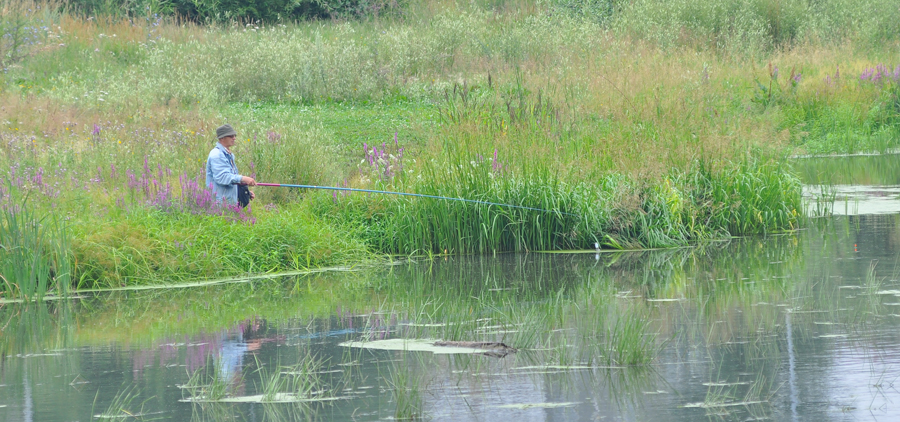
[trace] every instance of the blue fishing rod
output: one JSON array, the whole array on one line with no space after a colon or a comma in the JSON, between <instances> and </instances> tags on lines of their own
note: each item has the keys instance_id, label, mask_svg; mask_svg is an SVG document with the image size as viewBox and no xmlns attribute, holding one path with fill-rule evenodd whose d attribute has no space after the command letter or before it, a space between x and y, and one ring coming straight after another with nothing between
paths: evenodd
<instances>
[{"instance_id":1,"label":"blue fishing rod","mask_svg":"<svg viewBox=\"0 0 900 422\"><path fill-rule=\"evenodd\" d=\"M563 212L530 207L476 200L423 194L377 190L339 187L308 185L288 184L262 183L257 183L256 186L281 187L288 187L310 189L315 189L341 191L368 193L385 194L416 197L465 202L486 205L490 205L520 209L551 213L556 213L569 216L577 216L574 214Z\"/></svg>"}]
</instances>

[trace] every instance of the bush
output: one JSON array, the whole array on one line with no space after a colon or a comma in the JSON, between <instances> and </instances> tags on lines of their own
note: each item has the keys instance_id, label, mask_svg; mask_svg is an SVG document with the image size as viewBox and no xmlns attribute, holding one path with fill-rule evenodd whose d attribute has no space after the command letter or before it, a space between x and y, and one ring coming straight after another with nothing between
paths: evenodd
<instances>
[{"instance_id":1,"label":"bush","mask_svg":"<svg viewBox=\"0 0 900 422\"><path fill-rule=\"evenodd\" d=\"M151 16L155 15L176 16L197 23L228 22L236 21L248 23L273 22L286 22L309 19L354 18L379 14L388 11L399 9L399 5L396 0L169 0L132 0L124 2L117 0L71 0L68 5L80 13L89 16Z\"/></svg>"}]
</instances>

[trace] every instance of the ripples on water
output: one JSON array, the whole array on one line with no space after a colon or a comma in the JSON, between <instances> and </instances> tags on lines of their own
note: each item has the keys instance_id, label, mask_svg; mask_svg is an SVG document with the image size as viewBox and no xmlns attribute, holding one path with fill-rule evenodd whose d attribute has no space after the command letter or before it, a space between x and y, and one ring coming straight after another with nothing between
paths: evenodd
<instances>
[{"instance_id":1,"label":"ripples on water","mask_svg":"<svg viewBox=\"0 0 900 422\"><path fill-rule=\"evenodd\" d=\"M798 171L807 185L847 185L859 168L883 169L864 180L872 186L831 187L839 195L860 196L856 212L813 221L809 228L792 234L705 245L677 250L598 254L528 254L419 261L353 272L197 288L176 291L116 293L67 303L7 305L0 309L0 421L71 421L97 419L219 420L380 420L408 416L434 420L892 420L900 417L900 395L894 383L900 378L899 209L867 191L895 197L894 166L845 158L846 162L808 165ZM263 393L265 379L280 371L311 358L321 364L313 397L335 399L302 403L197 403L197 391L183 388L193 374L228 381L226 398L252 397ZM348 348L340 344L349 341L412 338L499 341L521 349L504 357ZM628 349L654 354L651 363L625 364ZM285 369L284 380L304 376ZM638 335L628 335L622 327L628 322Z\"/></svg>"}]
</instances>

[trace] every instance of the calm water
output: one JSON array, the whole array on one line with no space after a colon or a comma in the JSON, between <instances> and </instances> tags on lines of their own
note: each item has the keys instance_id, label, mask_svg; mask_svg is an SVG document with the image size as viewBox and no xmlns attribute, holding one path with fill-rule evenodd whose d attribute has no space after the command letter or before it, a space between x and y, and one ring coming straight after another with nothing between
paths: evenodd
<instances>
[{"instance_id":1,"label":"calm water","mask_svg":"<svg viewBox=\"0 0 900 422\"><path fill-rule=\"evenodd\" d=\"M864 205L835 217L816 219L808 229L791 234L718 242L694 248L646 252L507 255L402 262L387 267L167 291L115 292L64 303L0 307L0 421L176 420L381 420L413 415L430 420L732 420L900 420L900 223L900 208L870 210ZM228 398L257 396L272 374L283 372L282 379L309 379L292 366L311 357L321 362L311 403L190 403L200 390L183 388L192 375L229 380ZM805 161L797 165L813 204L817 184L857 186L855 192L887 191L897 184L889 156ZM521 349L504 357L350 348L342 342L396 338L499 341ZM650 363L627 365L624 351L638 343L657 351Z\"/></svg>"}]
</instances>

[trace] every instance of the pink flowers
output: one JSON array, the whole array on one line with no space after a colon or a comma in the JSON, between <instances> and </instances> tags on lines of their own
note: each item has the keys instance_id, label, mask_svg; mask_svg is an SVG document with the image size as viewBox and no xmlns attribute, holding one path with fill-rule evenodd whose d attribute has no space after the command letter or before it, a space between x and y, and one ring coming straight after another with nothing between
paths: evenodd
<instances>
[{"instance_id":1,"label":"pink flowers","mask_svg":"<svg viewBox=\"0 0 900 422\"><path fill-rule=\"evenodd\" d=\"M882 85L887 82L891 81L896 84L900 82L900 65L898 65L892 70L890 67L883 64L879 64L874 68L868 68L860 74L860 82L870 82L877 85Z\"/></svg>"},{"instance_id":2,"label":"pink flowers","mask_svg":"<svg viewBox=\"0 0 900 422\"><path fill-rule=\"evenodd\" d=\"M396 155L388 152L388 148L384 142L379 150L378 146L374 146L370 149L367 143L364 143L364 147L365 161L369 167L369 170L385 182L389 182L397 175L402 174L403 168L403 156L404 148L399 147L396 131L394 137Z\"/></svg>"}]
</instances>

